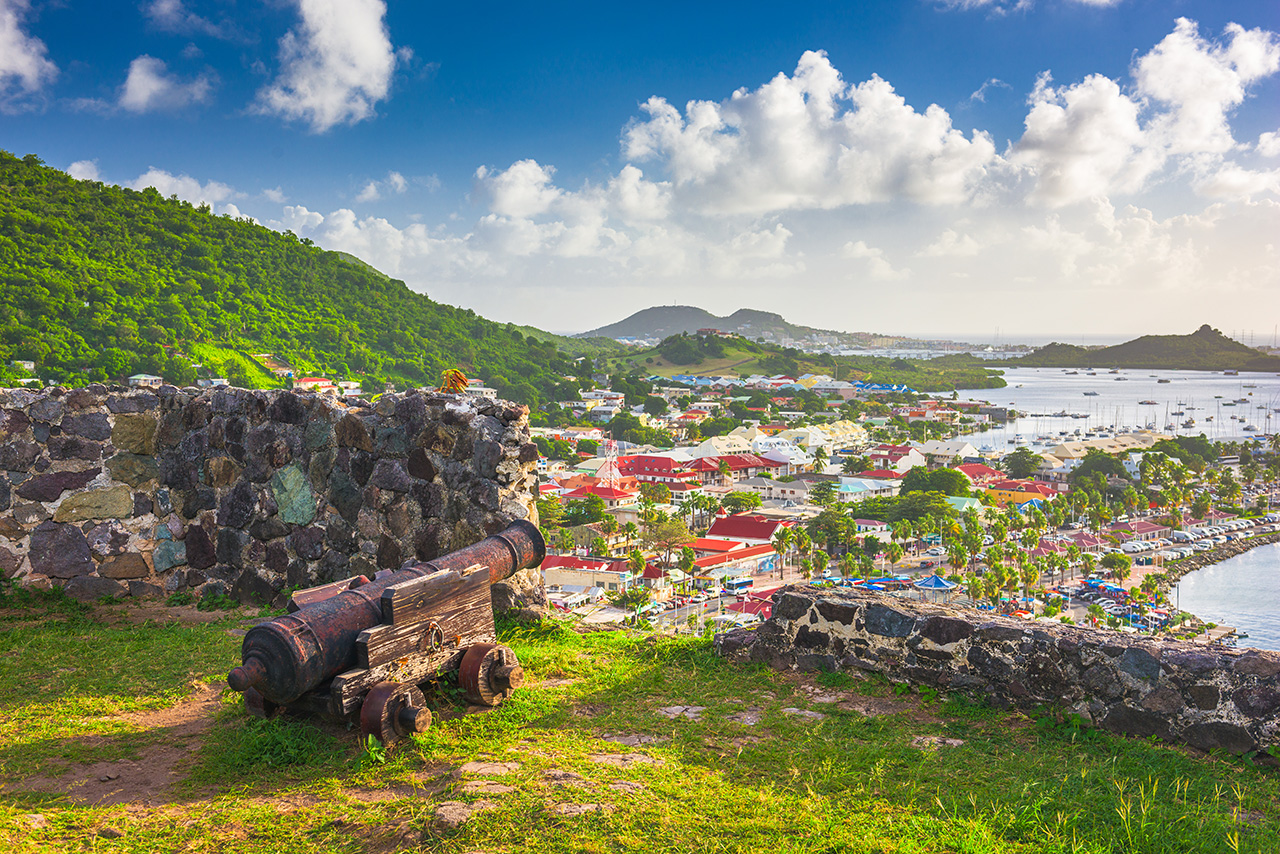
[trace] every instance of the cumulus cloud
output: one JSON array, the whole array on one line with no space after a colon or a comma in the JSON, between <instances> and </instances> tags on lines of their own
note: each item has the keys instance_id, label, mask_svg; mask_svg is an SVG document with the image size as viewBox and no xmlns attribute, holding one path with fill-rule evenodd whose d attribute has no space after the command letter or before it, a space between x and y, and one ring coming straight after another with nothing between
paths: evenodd
<instances>
[{"instance_id":1,"label":"cumulus cloud","mask_svg":"<svg viewBox=\"0 0 1280 854\"><path fill-rule=\"evenodd\" d=\"M1178 18L1174 31L1137 62L1134 72L1137 94L1162 106L1166 110L1154 118L1148 130L1152 143L1174 154L1207 153L1223 154L1236 147L1227 119L1228 112L1243 102L1249 85L1274 74L1280 67L1280 47L1275 34L1258 29L1248 30L1234 23L1227 25L1223 42L1211 43L1200 36L1196 23L1185 18Z\"/></svg>"},{"instance_id":2,"label":"cumulus cloud","mask_svg":"<svg viewBox=\"0 0 1280 854\"><path fill-rule=\"evenodd\" d=\"M71 177L80 180L85 180L96 181L100 179L99 169L96 160L80 160L72 163L66 170Z\"/></svg>"},{"instance_id":3,"label":"cumulus cloud","mask_svg":"<svg viewBox=\"0 0 1280 854\"><path fill-rule=\"evenodd\" d=\"M126 185L133 189L140 190L150 187L156 189L163 197L175 196L196 205L203 204L214 205L240 196L230 185L211 180L203 184L197 179L186 174L174 175L166 171L153 167Z\"/></svg>"},{"instance_id":4,"label":"cumulus cloud","mask_svg":"<svg viewBox=\"0 0 1280 854\"><path fill-rule=\"evenodd\" d=\"M806 51L791 77L782 73L755 91L740 89L724 102L690 101L682 112L659 96L641 105L648 118L633 122L625 131L623 151L630 160L657 160L669 171L685 203L709 213L732 214L788 210L821 209L898 199L928 204L955 204L966 200L997 156L990 137L977 131L969 138L952 126L949 114L936 104L919 113L878 76L853 86L847 86L824 52Z\"/></svg>"},{"instance_id":5,"label":"cumulus cloud","mask_svg":"<svg viewBox=\"0 0 1280 854\"><path fill-rule=\"evenodd\" d=\"M369 181L356 196L357 202L369 202L379 200L381 197L377 181Z\"/></svg>"},{"instance_id":6,"label":"cumulus cloud","mask_svg":"<svg viewBox=\"0 0 1280 854\"><path fill-rule=\"evenodd\" d=\"M275 188L264 189L261 194L266 199L271 202L278 204L282 204L288 199L279 185L278 186Z\"/></svg>"},{"instance_id":7,"label":"cumulus cloud","mask_svg":"<svg viewBox=\"0 0 1280 854\"><path fill-rule=\"evenodd\" d=\"M58 67L48 59L46 46L42 41L29 35L23 26L29 11L29 0L0 0L0 111L9 112L19 110L30 103L30 98L40 92L58 76Z\"/></svg>"},{"instance_id":8,"label":"cumulus cloud","mask_svg":"<svg viewBox=\"0 0 1280 854\"><path fill-rule=\"evenodd\" d=\"M162 60L142 54L131 62L127 79L121 91L119 102L121 108L134 113L142 113L181 109L188 106L206 102L211 94L213 84L209 75L203 74L191 80L183 80L177 76L169 73L166 65Z\"/></svg>"},{"instance_id":9,"label":"cumulus cloud","mask_svg":"<svg viewBox=\"0 0 1280 854\"><path fill-rule=\"evenodd\" d=\"M259 112L309 124L312 131L320 134L338 125L356 123L374 116L376 104L388 96L396 64L410 56L408 49L393 49L385 22L386 6L384 0L296 0L302 21L279 41L280 70L275 80L259 92L253 107Z\"/></svg>"},{"instance_id":10,"label":"cumulus cloud","mask_svg":"<svg viewBox=\"0 0 1280 854\"><path fill-rule=\"evenodd\" d=\"M1249 86L1280 71L1280 46L1274 33L1228 24L1223 39L1214 43L1201 37L1196 23L1180 17L1173 32L1133 64L1133 88L1127 92L1117 81L1095 73L1070 86L1054 87L1047 72L1040 77L1032 94L1024 134L1009 153L1010 162L1029 170L1035 183L1031 198L1055 207L1109 194L1137 192L1170 165L1197 175L1197 185L1215 194L1230 186L1259 185L1255 182L1225 179L1242 171L1225 162L1226 155L1240 148L1231 134L1228 115L1247 98Z\"/></svg>"}]
</instances>

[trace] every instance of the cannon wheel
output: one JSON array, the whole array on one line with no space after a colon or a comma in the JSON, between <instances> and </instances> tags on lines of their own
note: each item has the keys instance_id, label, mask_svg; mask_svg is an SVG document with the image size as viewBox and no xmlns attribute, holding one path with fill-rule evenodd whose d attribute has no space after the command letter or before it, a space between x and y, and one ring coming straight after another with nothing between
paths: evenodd
<instances>
[{"instance_id":1,"label":"cannon wheel","mask_svg":"<svg viewBox=\"0 0 1280 854\"><path fill-rule=\"evenodd\" d=\"M498 705L523 683L523 671L514 652L505 646L480 642L467 648L459 668L459 682L467 699L472 703L493 707Z\"/></svg>"},{"instance_id":2,"label":"cannon wheel","mask_svg":"<svg viewBox=\"0 0 1280 854\"><path fill-rule=\"evenodd\" d=\"M361 733L366 736L372 735L388 746L414 733L424 732L429 728L432 718L430 711L425 706L425 698L418 686L394 682L380 682L368 691L361 707L360 714Z\"/></svg>"}]
</instances>

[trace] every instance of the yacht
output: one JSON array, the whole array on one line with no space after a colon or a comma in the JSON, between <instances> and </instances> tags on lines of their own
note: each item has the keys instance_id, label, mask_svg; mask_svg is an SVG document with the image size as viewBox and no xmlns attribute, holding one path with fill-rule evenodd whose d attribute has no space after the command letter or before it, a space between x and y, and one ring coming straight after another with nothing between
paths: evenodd
<instances>
[{"instance_id":1,"label":"yacht","mask_svg":"<svg viewBox=\"0 0 1280 854\"><path fill-rule=\"evenodd\" d=\"M1154 406L1158 405L1157 401L1151 400L1141 400L1137 403L1140 405L1147 406Z\"/></svg>"},{"instance_id":2,"label":"yacht","mask_svg":"<svg viewBox=\"0 0 1280 854\"><path fill-rule=\"evenodd\" d=\"M1086 396L1098 396L1100 392L1094 391L1086 391L1082 393Z\"/></svg>"},{"instance_id":3,"label":"yacht","mask_svg":"<svg viewBox=\"0 0 1280 854\"><path fill-rule=\"evenodd\" d=\"M1161 378L1157 380L1158 385L1159 384L1166 384L1171 383L1171 380L1166 378Z\"/></svg>"}]
</instances>

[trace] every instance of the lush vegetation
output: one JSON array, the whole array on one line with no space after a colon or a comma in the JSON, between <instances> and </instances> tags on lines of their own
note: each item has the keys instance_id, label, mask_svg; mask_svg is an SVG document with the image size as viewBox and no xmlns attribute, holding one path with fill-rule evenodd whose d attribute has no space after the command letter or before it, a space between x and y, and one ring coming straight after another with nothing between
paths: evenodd
<instances>
[{"instance_id":1,"label":"lush vegetation","mask_svg":"<svg viewBox=\"0 0 1280 854\"><path fill-rule=\"evenodd\" d=\"M120 378L142 370L182 383L194 381L193 361L249 387L277 383L253 354L269 353L290 363L300 374L313 373L417 386L436 384L442 371L455 366L495 387L502 396L535 406L571 392L561 375L574 371L572 358L557 347L557 337L492 322L464 309L439 304L345 254L324 251L288 232L281 234L247 220L220 216L150 189L139 192L90 181L77 181L29 156L21 159L0 151L0 365L19 359L36 362L38 376L71 384ZM614 347L594 342L595 351L615 352Z\"/></svg>"},{"instance_id":2,"label":"lush vegetation","mask_svg":"<svg viewBox=\"0 0 1280 854\"><path fill-rule=\"evenodd\" d=\"M1071 344L1052 343L1025 356L1009 361L1020 366L1049 367L1084 367L1088 366L1150 369L1274 371L1280 369L1280 357L1267 355L1229 338L1206 324L1190 335L1148 335L1114 346L1102 348L1086 348Z\"/></svg>"},{"instance_id":3,"label":"lush vegetation","mask_svg":"<svg viewBox=\"0 0 1280 854\"><path fill-rule=\"evenodd\" d=\"M1261 762L1193 755L1184 749L1092 731L1052 708L1028 716L989 708L956 696L837 673L803 676L725 663L702 636L658 637L635 632L576 632L556 622L504 627L503 636L526 668L527 684L510 700L487 714L467 714L448 690L428 699L437 717L428 731L391 751L363 749L354 733L306 719L251 719L231 692L198 717L209 728L181 736L146 715L211 696L239 652L239 614L211 624L136 625L123 605L68 614L53 605L13 605L0 614L0 757L8 784L0 803L0 839L9 851L175 851L264 852L471 851L608 852L966 852L970 854L1207 854L1280 850L1280 777ZM36 790L38 785L64 792L76 785L122 790L124 803L95 804ZM123 759L146 764L178 752L171 788L159 785L170 765L148 769L140 792L137 766L89 765ZM451 800L477 808L465 825L452 829L436 820L436 809ZM510 787L499 794L468 788L477 778ZM672 719L659 710L696 705L701 711ZM463 764L476 761L514 763L462 772ZM104 773L122 773L117 781L96 782ZM48 777L71 771L60 786ZM631 747L609 740L631 736Z\"/></svg>"}]
</instances>

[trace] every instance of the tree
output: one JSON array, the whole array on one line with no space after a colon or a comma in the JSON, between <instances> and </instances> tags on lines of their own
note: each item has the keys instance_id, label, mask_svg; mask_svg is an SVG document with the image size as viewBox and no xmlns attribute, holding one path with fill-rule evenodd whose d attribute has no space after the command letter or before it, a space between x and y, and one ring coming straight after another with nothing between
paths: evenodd
<instances>
[{"instance_id":1,"label":"tree","mask_svg":"<svg viewBox=\"0 0 1280 854\"><path fill-rule=\"evenodd\" d=\"M696 562L698 557L696 553L690 546L683 546L680 551L680 556L678 564L678 568L686 575L686 581L693 576L697 568Z\"/></svg>"},{"instance_id":2,"label":"tree","mask_svg":"<svg viewBox=\"0 0 1280 854\"><path fill-rule=\"evenodd\" d=\"M868 470L871 462L867 456L845 456L842 461L841 466L842 472L847 475L854 475L860 472Z\"/></svg>"},{"instance_id":3,"label":"tree","mask_svg":"<svg viewBox=\"0 0 1280 854\"><path fill-rule=\"evenodd\" d=\"M785 574L781 571L785 565L787 552L789 551L793 540L793 533L791 528L780 527L775 533L771 541L772 547L779 557L780 567L780 578Z\"/></svg>"},{"instance_id":4,"label":"tree","mask_svg":"<svg viewBox=\"0 0 1280 854\"><path fill-rule=\"evenodd\" d=\"M1132 564L1132 559L1129 555L1117 552L1113 552L1105 555L1101 561L1102 567L1110 571L1118 580L1123 581L1128 577Z\"/></svg>"},{"instance_id":5,"label":"tree","mask_svg":"<svg viewBox=\"0 0 1280 854\"><path fill-rule=\"evenodd\" d=\"M814 458L813 469L816 472L821 472L825 470L826 463L828 459L828 452L824 446L820 446L813 450L813 460Z\"/></svg>"},{"instance_id":6,"label":"tree","mask_svg":"<svg viewBox=\"0 0 1280 854\"><path fill-rule=\"evenodd\" d=\"M575 526L600 522L607 514L607 505L603 498L590 493L585 499L569 501L565 507L563 515L563 524L570 526Z\"/></svg>"},{"instance_id":7,"label":"tree","mask_svg":"<svg viewBox=\"0 0 1280 854\"><path fill-rule=\"evenodd\" d=\"M550 496L536 500L536 506L538 517L543 528L548 529L557 527L561 524L563 517L563 506L558 496Z\"/></svg>"},{"instance_id":8,"label":"tree","mask_svg":"<svg viewBox=\"0 0 1280 854\"><path fill-rule=\"evenodd\" d=\"M643 535L642 540L652 548L661 548L664 552L664 565L670 565L672 552L695 537L680 519L669 518L654 525Z\"/></svg>"},{"instance_id":9,"label":"tree","mask_svg":"<svg viewBox=\"0 0 1280 854\"><path fill-rule=\"evenodd\" d=\"M759 508L762 504L762 498L757 492L735 491L724 496L721 500L721 505L731 513L735 514Z\"/></svg>"},{"instance_id":10,"label":"tree","mask_svg":"<svg viewBox=\"0 0 1280 854\"><path fill-rule=\"evenodd\" d=\"M1013 478L1022 479L1032 476L1038 469L1041 461L1037 455L1025 447L1019 447L1012 453L1005 456L1000 463L1006 473Z\"/></svg>"},{"instance_id":11,"label":"tree","mask_svg":"<svg viewBox=\"0 0 1280 854\"><path fill-rule=\"evenodd\" d=\"M824 507L830 506L834 502L837 492L835 483L831 481L819 481L812 486L809 490L808 497L809 501L817 506Z\"/></svg>"},{"instance_id":12,"label":"tree","mask_svg":"<svg viewBox=\"0 0 1280 854\"><path fill-rule=\"evenodd\" d=\"M658 504L665 504L670 503L671 497L671 492L669 487L663 484L651 482L642 482L639 486L639 491L640 495L649 501Z\"/></svg>"},{"instance_id":13,"label":"tree","mask_svg":"<svg viewBox=\"0 0 1280 854\"><path fill-rule=\"evenodd\" d=\"M633 584L605 594L610 602L623 610L632 612L637 622L639 621L640 611L650 600L652 596L652 589L642 584Z\"/></svg>"},{"instance_id":14,"label":"tree","mask_svg":"<svg viewBox=\"0 0 1280 854\"><path fill-rule=\"evenodd\" d=\"M608 555L609 551L607 541L602 537L598 536L591 539L589 545L590 554L603 556Z\"/></svg>"}]
</instances>

